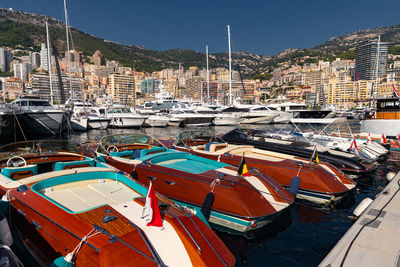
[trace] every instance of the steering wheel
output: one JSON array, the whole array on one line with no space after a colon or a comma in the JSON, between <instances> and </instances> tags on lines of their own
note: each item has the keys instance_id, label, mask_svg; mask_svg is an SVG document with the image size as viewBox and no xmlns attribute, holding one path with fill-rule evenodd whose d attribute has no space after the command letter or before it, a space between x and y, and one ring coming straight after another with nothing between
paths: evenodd
<instances>
[{"instance_id":1,"label":"steering wheel","mask_svg":"<svg viewBox=\"0 0 400 267\"><path fill-rule=\"evenodd\" d=\"M107 150L108 153L115 152L119 152L118 147L114 146L116 145L112 145L108 147Z\"/></svg>"},{"instance_id":2,"label":"steering wheel","mask_svg":"<svg viewBox=\"0 0 400 267\"><path fill-rule=\"evenodd\" d=\"M7 161L6 166L9 167L19 167L26 166L27 164L26 160L22 157L18 156L14 156L12 157Z\"/></svg>"}]
</instances>

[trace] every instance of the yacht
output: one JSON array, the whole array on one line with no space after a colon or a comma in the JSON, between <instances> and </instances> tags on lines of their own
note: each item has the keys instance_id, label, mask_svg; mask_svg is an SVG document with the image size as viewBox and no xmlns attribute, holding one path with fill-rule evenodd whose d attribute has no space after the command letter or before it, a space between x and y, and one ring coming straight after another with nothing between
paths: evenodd
<instances>
[{"instance_id":1,"label":"yacht","mask_svg":"<svg viewBox=\"0 0 400 267\"><path fill-rule=\"evenodd\" d=\"M332 110L328 109L313 110L307 109L306 105L304 104L288 102L283 103L279 104L276 106L276 110L291 113L293 114L293 118L303 118L301 119L308 118L323 118L327 117L331 112L332 114Z\"/></svg>"},{"instance_id":2,"label":"yacht","mask_svg":"<svg viewBox=\"0 0 400 267\"><path fill-rule=\"evenodd\" d=\"M109 126L116 128L136 128L141 127L146 118L145 117L132 112L129 107L122 105L117 104L113 104L112 106L107 105L104 107L99 108L99 112L102 116L104 114L107 118L111 119Z\"/></svg>"},{"instance_id":3,"label":"yacht","mask_svg":"<svg viewBox=\"0 0 400 267\"><path fill-rule=\"evenodd\" d=\"M190 108L185 104L182 103L177 106L174 107L169 114L170 122L179 122L179 126L209 126L213 122L214 116L210 114L201 114Z\"/></svg>"},{"instance_id":4,"label":"yacht","mask_svg":"<svg viewBox=\"0 0 400 267\"><path fill-rule=\"evenodd\" d=\"M152 127L165 127L168 125L169 121L169 120L168 116L158 114L154 111L149 109L139 109L135 111L142 116L145 117L145 122L144 120L143 126Z\"/></svg>"},{"instance_id":5,"label":"yacht","mask_svg":"<svg viewBox=\"0 0 400 267\"><path fill-rule=\"evenodd\" d=\"M69 123L71 115L70 113L56 108L46 101L36 96L21 96L12 102L11 105L15 108L19 109L23 114L23 115L19 121L20 126L25 132L25 128L32 135L54 135L59 134L64 131Z\"/></svg>"},{"instance_id":6,"label":"yacht","mask_svg":"<svg viewBox=\"0 0 400 267\"><path fill-rule=\"evenodd\" d=\"M213 116L214 117L213 121L213 125L220 126L233 126L239 124L241 119L239 115L240 114L219 112L207 106L197 106L195 109L197 113L204 114L208 114Z\"/></svg>"}]
</instances>

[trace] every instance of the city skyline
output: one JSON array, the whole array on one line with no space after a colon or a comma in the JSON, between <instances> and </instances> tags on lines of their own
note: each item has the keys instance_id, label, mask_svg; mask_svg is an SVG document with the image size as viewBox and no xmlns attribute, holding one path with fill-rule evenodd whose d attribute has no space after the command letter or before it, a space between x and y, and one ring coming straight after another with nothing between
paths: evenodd
<instances>
[{"instance_id":1,"label":"city skyline","mask_svg":"<svg viewBox=\"0 0 400 267\"><path fill-rule=\"evenodd\" d=\"M232 28L232 51L243 51L264 54L274 55L288 48L310 48L320 44L334 36L344 35L354 31L397 24L395 12L400 6L400 2L389 0L382 1L379 5L372 5L370 1L355 0L349 4L343 0L323 3L313 0L301 3L291 1L284 3L265 3L261 1L254 1L241 6L239 1L231 1L227 3L221 3L206 1L197 7L182 1L152 3L133 1L128 2L116 1L111 5L101 0L94 3L67 1L70 23L74 27L104 39L126 44L133 44L160 51L179 48L203 52L207 43L211 53L227 52L226 24L230 24ZM34 2L23 0L17 2L13 0L3 0L0 5L5 8L12 8L19 11L32 12L51 16L64 21L63 1L38 0Z\"/></svg>"}]
</instances>

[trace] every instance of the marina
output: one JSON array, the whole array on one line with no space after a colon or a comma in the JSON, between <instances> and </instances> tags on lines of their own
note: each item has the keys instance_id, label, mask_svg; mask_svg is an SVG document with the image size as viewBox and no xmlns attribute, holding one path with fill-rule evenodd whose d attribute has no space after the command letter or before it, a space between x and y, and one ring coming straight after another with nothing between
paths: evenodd
<instances>
[{"instance_id":1,"label":"marina","mask_svg":"<svg viewBox=\"0 0 400 267\"><path fill-rule=\"evenodd\" d=\"M72 27L67 8L67 0L63 0L63 19L59 21L60 6L41 0L34 7L47 7L46 13L55 17L0 7L0 194L0 267L47 266L157 266L161 267L252 266L400 266L398 209L400 198L400 25L362 30L336 37L312 48L288 48L275 55L265 53L274 43L271 38L267 46L262 42L272 29L284 33L280 27L266 27L266 10L274 18L273 6L260 2L250 13L242 6L231 3L232 14L241 14L243 27L227 25L226 8L220 3L206 3L204 11L172 2L156 9L143 3L107 4L107 17L103 17L106 1L99 0L95 5L73 5L73 25L86 24L80 29ZM305 4L280 24L295 24L312 10ZM313 15L323 25L330 14L315 7ZM191 42L198 37L194 50L173 47ZM149 21L142 9L153 13L151 22L137 26L137 21ZM215 30L220 23L226 25L223 43L219 38L223 35ZM128 10L137 10L134 20L124 21ZM144 40L152 36L151 45L163 50L148 49ZM311 40L298 26L296 33ZM111 40L90 35L89 30ZM180 16L171 16L169 10L175 10ZM388 13L396 9L385 4ZM261 44L263 52L255 52ZM291 13L292 5L285 7Z\"/></svg>"},{"instance_id":2,"label":"marina","mask_svg":"<svg viewBox=\"0 0 400 267\"><path fill-rule=\"evenodd\" d=\"M396 151L392 151L386 160L378 165L374 170L363 175L362 179L357 179L357 188L352 194L353 198L343 206L333 207L329 205L322 206L308 201L297 200L281 214L266 226L248 235L239 235L234 231L230 231L219 227L215 228L217 234L229 249L235 257L236 266L252 266L256 265L271 266L317 266L335 246L340 239L353 224L352 213L357 204L367 197L373 198L387 185L386 174L399 169L400 165ZM179 135L196 129L191 128L166 127L161 132L159 128L123 129L93 130L68 136L69 141L77 144L95 140L102 136L117 135L127 136L132 135L151 135L172 145L176 142ZM218 137L236 128L232 126L215 126L211 128L207 127L207 131L212 130ZM252 125L250 129L268 129L273 130L277 126ZM359 126L359 121L350 121L350 126L354 129ZM205 131L204 126L196 130Z\"/></svg>"}]
</instances>

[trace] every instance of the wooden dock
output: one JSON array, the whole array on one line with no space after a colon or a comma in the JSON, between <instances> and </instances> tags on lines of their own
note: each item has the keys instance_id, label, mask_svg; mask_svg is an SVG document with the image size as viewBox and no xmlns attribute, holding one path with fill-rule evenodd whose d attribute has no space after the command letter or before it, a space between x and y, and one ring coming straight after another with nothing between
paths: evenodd
<instances>
[{"instance_id":1,"label":"wooden dock","mask_svg":"<svg viewBox=\"0 0 400 267\"><path fill-rule=\"evenodd\" d=\"M381 193L379 193L371 204L361 215L357 220L320 264L321 267L351 266L400 266L399 251L400 253L400 171L384 189Z\"/></svg>"}]
</instances>

